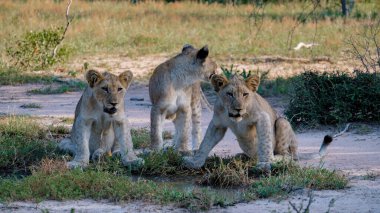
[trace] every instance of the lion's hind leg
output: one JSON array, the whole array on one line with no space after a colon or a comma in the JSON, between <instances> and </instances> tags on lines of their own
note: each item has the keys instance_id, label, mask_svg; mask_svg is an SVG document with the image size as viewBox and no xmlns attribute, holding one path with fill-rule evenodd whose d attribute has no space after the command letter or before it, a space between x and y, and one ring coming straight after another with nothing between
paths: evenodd
<instances>
[{"instance_id":1,"label":"lion's hind leg","mask_svg":"<svg viewBox=\"0 0 380 213\"><path fill-rule=\"evenodd\" d=\"M287 158L291 157L294 161L298 159L298 155L297 151L298 147L298 142L296 138L295 134L290 124L286 119L282 118L278 118L276 121L275 126L275 132L276 144L274 152L275 155L279 155L283 158ZM280 157L275 157L278 158Z\"/></svg>"}]
</instances>

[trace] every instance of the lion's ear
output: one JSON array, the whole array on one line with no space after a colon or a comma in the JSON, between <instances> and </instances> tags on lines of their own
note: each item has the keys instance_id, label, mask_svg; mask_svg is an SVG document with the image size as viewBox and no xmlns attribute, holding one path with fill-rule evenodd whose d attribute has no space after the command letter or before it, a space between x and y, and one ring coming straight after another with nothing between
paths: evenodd
<instances>
[{"instance_id":1,"label":"lion's ear","mask_svg":"<svg viewBox=\"0 0 380 213\"><path fill-rule=\"evenodd\" d=\"M247 78L245 82L247 87L252 91L255 92L258 90L259 85L260 81L260 77L257 75L253 76L251 76Z\"/></svg>"},{"instance_id":2,"label":"lion's ear","mask_svg":"<svg viewBox=\"0 0 380 213\"><path fill-rule=\"evenodd\" d=\"M120 74L119 76L119 80L126 90L128 88L133 78L133 74L132 72L128 70L129 71L126 71Z\"/></svg>"},{"instance_id":3,"label":"lion's ear","mask_svg":"<svg viewBox=\"0 0 380 213\"><path fill-rule=\"evenodd\" d=\"M211 83L213 86L215 91L218 92L225 86L228 82L227 78L221 75L215 74L211 77Z\"/></svg>"},{"instance_id":4,"label":"lion's ear","mask_svg":"<svg viewBox=\"0 0 380 213\"><path fill-rule=\"evenodd\" d=\"M104 79L103 75L99 72L95 70L89 70L86 74L86 79L90 87L93 88L95 84L96 84L103 80Z\"/></svg>"},{"instance_id":5,"label":"lion's ear","mask_svg":"<svg viewBox=\"0 0 380 213\"><path fill-rule=\"evenodd\" d=\"M208 57L209 51L208 46L206 45L200 49L197 53L196 57L198 58L196 59L199 59L203 61Z\"/></svg>"}]
</instances>

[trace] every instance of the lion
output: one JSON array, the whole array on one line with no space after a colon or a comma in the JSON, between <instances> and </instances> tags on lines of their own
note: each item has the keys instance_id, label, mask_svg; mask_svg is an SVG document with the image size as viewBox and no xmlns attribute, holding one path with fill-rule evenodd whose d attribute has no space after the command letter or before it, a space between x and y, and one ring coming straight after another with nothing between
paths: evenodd
<instances>
[{"instance_id":1,"label":"lion","mask_svg":"<svg viewBox=\"0 0 380 213\"><path fill-rule=\"evenodd\" d=\"M190 168L199 168L203 166L210 152L223 138L228 128L232 130L236 137L239 144L245 155L252 158L258 158L258 163L257 167L266 171L270 171L271 163L284 159L291 159L298 160L298 155L297 151L298 143L294 132L290 124L285 118L277 116L276 112L265 99L260 96L257 92L260 80L259 76L252 76L244 80L241 76L233 75L229 81L225 76L214 74L210 80L217 94L217 99L214 106L214 112L213 117L208 127L204 138L199 149L194 156L184 158L184 166ZM332 141L332 137L327 135L324 139L318 156L323 156L327 147Z\"/></svg>"},{"instance_id":2,"label":"lion","mask_svg":"<svg viewBox=\"0 0 380 213\"><path fill-rule=\"evenodd\" d=\"M190 152L188 147L190 124L192 122L192 150L197 150L201 141L201 128L200 124L201 116L201 93L200 82L204 80L208 81L211 75L215 73L217 66L208 56L209 52L207 45L198 50L190 45L185 45L182 49L181 53L161 64L154 70L149 82L149 93L152 104L150 117L151 121L151 149L156 150L161 149L163 145L162 130L164 119L169 119L173 120L175 127L174 146L175 150L184 153Z\"/></svg>"},{"instance_id":3,"label":"lion","mask_svg":"<svg viewBox=\"0 0 380 213\"><path fill-rule=\"evenodd\" d=\"M126 91L131 83L133 76L132 72L126 71L117 76L107 72L101 73L94 70L89 70L86 74L86 78L88 85L81 97L76 107L74 123L71 132L71 137L62 140L59 145L60 149L71 153L75 155L74 159L66 164L69 168L84 167L88 165L90 157L94 161L98 160L101 156L108 152L115 156L120 156L124 166L139 166L144 163L142 159L137 157L134 152L131 137L129 123L126 117L124 109L124 99Z\"/></svg>"}]
</instances>

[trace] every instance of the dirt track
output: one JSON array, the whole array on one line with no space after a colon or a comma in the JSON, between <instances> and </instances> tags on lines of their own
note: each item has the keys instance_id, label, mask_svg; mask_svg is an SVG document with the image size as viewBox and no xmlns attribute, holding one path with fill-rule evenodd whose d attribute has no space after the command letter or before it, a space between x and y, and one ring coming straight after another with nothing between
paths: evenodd
<instances>
[{"instance_id":1,"label":"dirt track","mask_svg":"<svg viewBox=\"0 0 380 213\"><path fill-rule=\"evenodd\" d=\"M329 148L329 154L324 160L324 167L341 170L347 174L351 180L350 184L351 188L338 191L322 191L314 192L314 201L311 207L312 212L326 212L331 200L336 200L330 209L331 212L380 212L380 163L380 127L372 126L372 132L364 135L348 132L336 140ZM43 85L25 85L21 86L0 86L0 113L13 114L27 114L35 116L44 116L46 121L55 123L57 117L72 117L75 106L80 96L80 92L75 92L56 95L27 95L26 91L34 88L38 88ZM120 212L129 211L155 211L160 212L172 211L174 207L164 207L138 202L120 205L104 202L96 202L89 200L73 201L64 202L46 201L37 205L23 202L12 203L8 206L0 206L0 210L21 212L38 211L42 209L49 209L53 211L67 211L74 207L77 210L90 212L94 210L99 210ZM149 127L150 104L147 87L140 85L133 85L127 93L126 104L128 118L133 127ZM215 212L250 212L254 211L265 212L288 212L289 205L287 199L280 202L272 200L260 200L245 204L241 204L225 209L214 209ZM301 154L317 151L324 135L330 131L313 130L297 134L300 144L299 149ZM229 131L221 143L217 145L213 152L219 155L231 155L241 152L233 134ZM307 205L307 192L300 191L292 194L289 200L295 203ZM212 116L211 112L203 109L202 126L204 133ZM35 109L20 108L21 105L28 103L39 103L43 108ZM319 161L301 161L302 164L311 165L318 165ZM170 131L173 130L173 125L167 121L164 128ZM131 97L145 98L142 102L130 101ZM270 100L277 108L276 101Z\"/></svg>"}]
</instances>

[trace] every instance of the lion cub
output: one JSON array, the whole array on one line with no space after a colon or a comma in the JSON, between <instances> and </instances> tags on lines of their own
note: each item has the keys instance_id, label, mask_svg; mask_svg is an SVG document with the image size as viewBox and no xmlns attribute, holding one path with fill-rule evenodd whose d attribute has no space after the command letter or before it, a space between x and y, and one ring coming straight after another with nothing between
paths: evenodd
<instances>
[{"instance_id":1,"label":"lion cub","mask_svg":"<svg viewBox=\"0 0 380 213\"><path fill-rule=\"evenodd\" d=\"M266 170L270 170L271 164L274 161L280 160L284 158L298 159L298 142L290 124L286 119L277 116L275 111L264 98L263 98L256 92L258 88L260 80L258 76L252 76L245 80L237 75L233 75L229 80L223 76L216 74L212 76L211 82L217 94L217 99L214 106L214 114L198 152L192 157L188 157L183 160L186 167L194 168L198 168L204 165L206 159L211 150L222 140L228 128L234 133L241 148L247 156L254 158L258 157L258 168ZM331 136L326 135L318 156L318 157L324 156L327 145L333 140Z\"/></svg>"},{"instance_id":2,"label":"lion cub","mask_svg":"<svg viewBox=\"0 0 380 213\"><path fill-rule=\"evenodd\" d=\"M201 108L200 102L201 98L200 80L209 80L210 76L215 73L217 66L212 60L208 58L209 51L207 45L198 50L190 45L185 45L181 53L158 66L154 71L149 82L149 93L152 104L151 113L151 148L155 150L161 149L163 145L162 132L162 125L165 119L173 119L175 127L174 145L176 150L183 152L189 152L188 144L190 125L192 121L192 150L198 149L201 139L201 128L200 124Z\"/></svg>"},{"instance_id":3,"label":"lion cub","mask_svg":"<svg viewBox=\"0 0 380 213\"><path fill-rule=\"evenodd\" d=\"M73 153L75 156L73 160L67 163L69 168L84 167L88 165L90 157L94 160L99 159L105 152L112 152L112 155L120 155L123 165L128 166L139 166L143 164L143 160L135 155L131 138L129 123L126 117L124 109L124 99L126 91L131 83L133 76L132 72L126 71L117 76L107 72L101 73L94 70L89 70L86 75L86 79L89 85L83 93L76 107L74 123L71 132L71 139L67 138L62 140L59 145L60 149Z\"/></svg>"}]
</instances>

